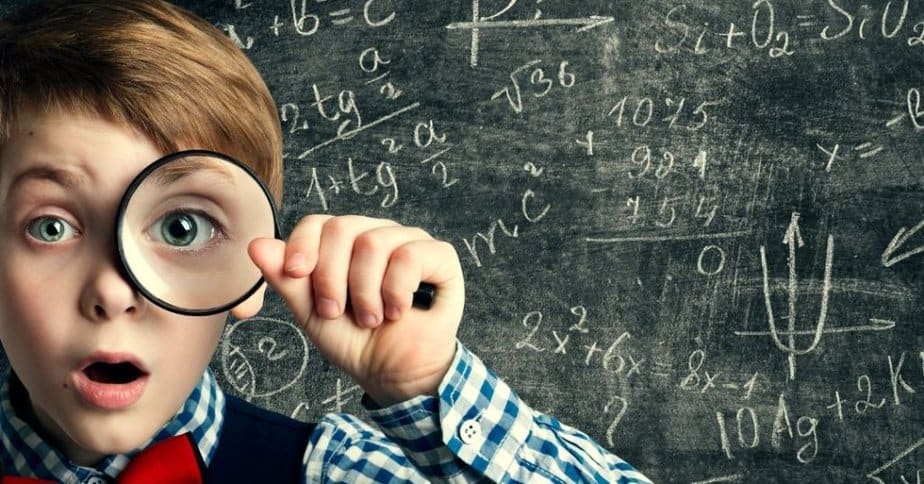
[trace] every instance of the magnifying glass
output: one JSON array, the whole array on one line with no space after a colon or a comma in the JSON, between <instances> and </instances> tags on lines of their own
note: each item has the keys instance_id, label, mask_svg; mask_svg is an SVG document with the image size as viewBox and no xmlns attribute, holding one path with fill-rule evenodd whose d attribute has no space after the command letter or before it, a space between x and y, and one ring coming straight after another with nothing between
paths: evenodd
<instances>
[{"instance_id":1,"label":"magnifying glass","mask_svg":"<svg viewBox=\"0 0 924 484\"><path fill-rule=\"evenodd\" d=\"M281 238L275 205L267 188L247 166L227 155L205 150L188 150L170 154L150 164L133 180L120 202L116 225L117 248L127 277L148 300L167 310L184 315L209 315L228 310L250 297L263 283L262 274L247 253L248 244L257 237ZM415 307L429 309L436 287L422 282L412 299Z\"/></svg>"}]
</instances>

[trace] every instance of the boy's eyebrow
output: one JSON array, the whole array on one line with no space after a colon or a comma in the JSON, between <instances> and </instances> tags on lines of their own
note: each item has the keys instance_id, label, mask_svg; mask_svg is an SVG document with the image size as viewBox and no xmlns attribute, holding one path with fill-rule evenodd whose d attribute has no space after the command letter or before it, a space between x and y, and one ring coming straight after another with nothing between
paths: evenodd
<instances>
[{"instance_id":1,"label":"boy's eyebrow","mask_svg":"<svg viewBox=\"0 0 924 484\"><path fill-rule=\"evenodd\" d=\"M40 164L26 169L17 175L11 182L8 196L16 191L17 187L24 183L25 181L33 179L38 180L46 180L59 185L66 190L72 190L77 186L85 183L86 177L72 171L57 166L45 164Z\"/></svg>"},{"instance_id":2,"label":"boy's eyebrow","mask_svg":"<svg viewBox=\"0 0 924 484\"><path fill-rule=\"evenodd\" d=\"M181 160L183 162L168 166L162 170L158 169L155 177L155 181L162 185L166 185L176 181L190 174L206 171L218 174L228 182L233 182L234 178L232 174L224 163L215 159L201 158L189 158Z\"/></svg>"}]
</instances>

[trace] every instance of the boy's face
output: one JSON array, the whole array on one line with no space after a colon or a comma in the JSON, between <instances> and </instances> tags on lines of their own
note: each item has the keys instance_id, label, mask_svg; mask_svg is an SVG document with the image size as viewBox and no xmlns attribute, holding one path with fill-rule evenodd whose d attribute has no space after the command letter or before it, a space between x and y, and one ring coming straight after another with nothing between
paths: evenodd
<instances>
[{"instance_id":1,"label":"boy's face","mask_svg":"<svg viewBox=\"0 0 924 484\"><path fill-rule=\"evenodd\" d=\"M90 464L105 454L126 452L144 443L175 414L203 373L220 338L227 313L204 317L189 317L167 312L144 300L120 274L113 233L118 201L132 179L148 164L163 155L149 140L130 129L91 117L60 114L23 115L0 155L0 336L10 362L29 393L32 409L48 436L76 463Z\"/></svg>"}]
</instances>

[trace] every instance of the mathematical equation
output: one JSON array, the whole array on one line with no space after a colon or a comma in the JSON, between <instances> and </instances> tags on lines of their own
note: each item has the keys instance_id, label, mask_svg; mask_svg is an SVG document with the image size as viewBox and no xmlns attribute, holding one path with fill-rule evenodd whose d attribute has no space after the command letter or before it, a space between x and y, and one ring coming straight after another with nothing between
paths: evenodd
<instances>
[{"instance_id":1,"label":"mathematical equation","mask_svg":"<svg viewBox=\"0 0 924 484\"><path fill-rule=\"evenodd\" d=\"M607 338L594 337L594 332L601 332L585 305L576 305L567 309L567 313L549 317L547 312L537 310L526 313L518 323L523 335L513 346L518 351L546 355L549 361L576 367L594 367L626 382L644 378L648 387L667 382L682 395L719 406L712 415L701 415L702 419L713 419L715 433L711 441L727 460L736 460L742 453L766 451L789 453L799 464L810 464L823 452L822 444L836 437L818 437L821 430L836 434L846 425L860 425L877 412L905 409L914 404L913 397L924 388L924 348L877 356L870 366L869 370L881 375L886 369L888 377L871 377L868 371L852 378L827 383L831 386L828 402L813 409L804 409L797 415L791 401L801 399L788 394L789 390L776 391L774 379L763 370L750 370L739 366L729 373L714 366L706 349L691 350L683 362L671 361L669 357L676 349L669 351L662 348L648 352L639 347L640 342L629 331L620 331L618 336ZM620 394L609 398L601 410L601 418L607 419L606 442L611 448L616 445L615 434L631 405L632 395ZM775 405L759 403L773 397ZM883 471L870 469L871 477ZM612 327L607 324L606 332L612 334Z\"/></svg>"},{"instance_id":2,"label":"mathematical equation","mask_svg":"<svg viewBox=\"0 0 924 484\"><path fill-rule=\"evenodd\" d=\"M375 47L364 49L357 59L360 74L364 76L363 87L370 89L372 98L386 101L390 106L397 104L398 108L371 121L364 118L363 101L357 89L340 89L325 93L316 83L311 86L313 101L304 107L294 103L283 103L280 108L280 118L291 139L300 139L301 135L316 135L316 124L335 130L335 135L301 151L296 158L300 160L308 159L327 146L349 140L372 128L408 115L420 107L420 102L404 102L409 94L389 78L390 74L388 67L392 60ZM303 196L320 204L322 211L329 211L332 198L340 195L351 194L367 197L378 197L381 208L390 208L400 200L397 161L380 161L368 169L359 169L360 160L349 157L344 162L325 173L316 166L310 167L308 186ZM440 158L451 151L451 143L447 142L447 133L432 119L421 119L415 123L414 127L395 135L378 136L379 151L363 154L395 158L407 154L419 157L414 164L430 172L428 178L434 181L440 189L448 189L460 181L452 173L450 166ZM414 173L411 178L418 180Z\"/></svg>"},{"instance_id":3,"label":"mathematical equation","mask_svg":"<svg viewBox=\"0 0 924 484\"><path fill-rule=\"evenodd\" d=\"M654 50L660 54L691 53L695 55L707 55L722 51L733 52L746 48L767 52L769 57L776 59L792 56L798 52L795 36L780 28L778 19L782 16L771 0L758 0L752 3L752 14L749 24L744 27L734 22L726 22L722 28L717 28L715 20L702 22L696 27L689 15L691 8L685 3L669 9L662 22L670 34L657 39L654 44ZM831 42L852 37L865 41L878 37L884 40L903 40L906 47L915 48L924 47L924 13L918 13L920 18L914 23L910 0L899 2L889 1L878 11L865 4L856 11L851 11L839 0L827 0L826 7L830 10L821 14L801 13L794 16L798 24L792 27L812 32L814 41Z\"/></svg>"},{"instance_id":4,"label":"mathematical equation","mask_svg":"<svg viewBox=\"0 0 924 484\"><path fill-rule=\"evenodd\" d=\"M289 32L301 37L311 37L321 32L323 28L341 27L358 22L369 28L378 28L386 26L395 20L396 12L387 6L383 8L381 0L346 1L330 0L314 0L310 3L306 0L289 0L289 11L282 15L276 14L266 28L271 32L272 37L277 38ZM223 23L219 25L240 48L247 50L252 49L256 43L254 35L242 34L234 24ZM235 0L235 10L245 10L253 6L253 2L245 2L241 0Z\"/></svg>"}]
</instances>

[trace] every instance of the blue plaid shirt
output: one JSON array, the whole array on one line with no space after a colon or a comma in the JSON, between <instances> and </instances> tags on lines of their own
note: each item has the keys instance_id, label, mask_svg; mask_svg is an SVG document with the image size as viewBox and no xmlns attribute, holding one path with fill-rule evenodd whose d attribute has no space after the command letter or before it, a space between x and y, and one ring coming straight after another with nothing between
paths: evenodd
<instances>
[{"instance_id":1,"label":"blue plaid shirt","mask_svg":"<svg viewBox=\"0 0 924 484\"><path fill-rule=\"evenodd\" d=\"M569 483L578 482L618 483L646 483L650 481L626 462L608 452L583 433L529 407L473 354L460 343L451 369L441 383L438 397L422 396L384 408L378 408L364 397L363 404L374 426L348 414L328 414L320 421L311 437L303 459L306 481L361 482L503 481ZM2 440L0 463L7 472L73 483L111 482L125 467L132 455L109 456L92 468L75 465L41 438L26 421L18 417L11 399L10 381L8 377L0 390L0 428ZM191 432L205 462L209 463L216 450L224 411L224 396L210 370L206 373L176 416L144 446L184 432Z\"/></svg>"}]
</instances>

